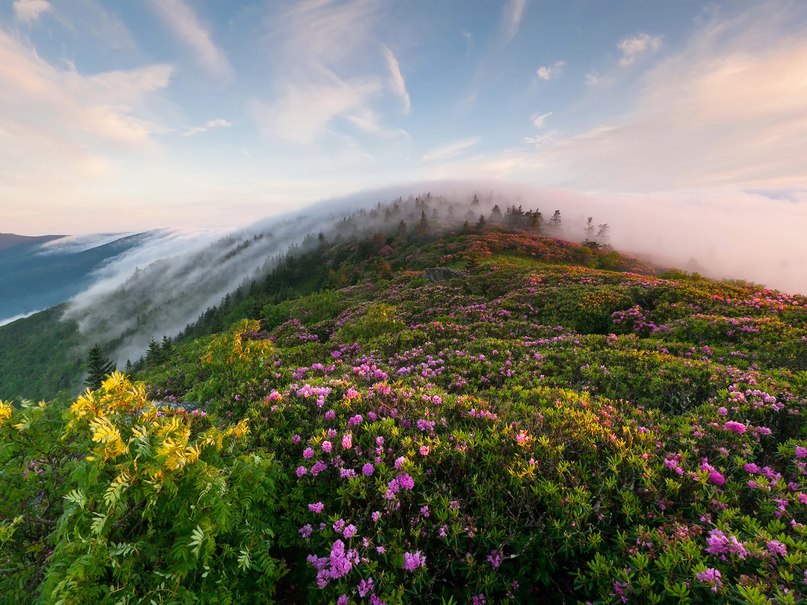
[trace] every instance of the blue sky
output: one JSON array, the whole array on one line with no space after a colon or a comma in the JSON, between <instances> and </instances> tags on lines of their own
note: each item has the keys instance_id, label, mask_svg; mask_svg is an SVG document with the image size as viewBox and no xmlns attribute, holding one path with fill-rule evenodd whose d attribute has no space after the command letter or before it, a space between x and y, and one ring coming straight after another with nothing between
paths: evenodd
<instances>
[{"instance_id":1,"label":"blue sky","mask_svg":"<svg viewBox=\"0 0 807 605\"><path fill-rule=\"evenodd\" d=\"M97 0L17 0L0 5L0 197L3 209L0 231L79 233L170 226L233 227L322 198L393 184L443 179L522 182L571 191L634 193L763 191L775 198L805 199L807 163L807 3L780 1L671 2L664 0L532 0L286 1L144 0L140 2L101 2Z\"/></svg>"}]
</instances>

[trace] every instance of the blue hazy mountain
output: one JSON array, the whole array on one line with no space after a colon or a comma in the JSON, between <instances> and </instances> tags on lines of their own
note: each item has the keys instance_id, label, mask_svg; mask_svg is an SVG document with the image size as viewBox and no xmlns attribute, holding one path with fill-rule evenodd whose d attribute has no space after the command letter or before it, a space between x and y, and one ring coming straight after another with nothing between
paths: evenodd
<instances>
[{"instance_id":1,"label":"blue hazy mountain","mask_svg":"<svg viewBox=\"0 0 807 605\"><path fill-rule=\"evenodd\" d=\"M12 318L60 304L87 288L92 281L93 272L102 267L106 263L140 244L148 234L113 234L75 238L59 235L51 235L32 237L1 233L0 238L0 323Z\"/></svg>"}]
</instances>

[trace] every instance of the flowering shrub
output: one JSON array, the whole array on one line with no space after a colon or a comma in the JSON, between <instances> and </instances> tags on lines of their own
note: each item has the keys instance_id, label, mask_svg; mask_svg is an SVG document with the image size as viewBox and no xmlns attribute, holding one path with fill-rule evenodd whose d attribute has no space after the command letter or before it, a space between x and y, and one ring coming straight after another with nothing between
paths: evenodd
<instances>
[{"instance_id":1,"label":"flowering shrub","mask_svg":"<svg viewBox=\"0 0 807 605\"><path fill-rule=\"evenodd\" d=\"M27 590L46 602L179 602L480 603L584 602L601 603L803 603L807 588L807 443L803 420L807 383L799 365L803 357L807 300L749 286L714 282L678 274L652 276L638 263L560 241L523 234L489 233L441 240L415 250L396 243L383 253L392 270L389 283L350 286L274 305L252 305L264 314L210 338L177 344L171 359L140 374L148 387L116 373L95 393L85 393L69 406L0 406L0 464L5 490L0 496L0 566L14 570L0 579L0 593L24 601ZM432 283L412 268L435 259L461 265L465 274ZM334 281L355 269L333 265ZM608 265L640 272L622 273L594 268ZM566 265L577 257L589 267Z\"/></svg>"}]
</instances>

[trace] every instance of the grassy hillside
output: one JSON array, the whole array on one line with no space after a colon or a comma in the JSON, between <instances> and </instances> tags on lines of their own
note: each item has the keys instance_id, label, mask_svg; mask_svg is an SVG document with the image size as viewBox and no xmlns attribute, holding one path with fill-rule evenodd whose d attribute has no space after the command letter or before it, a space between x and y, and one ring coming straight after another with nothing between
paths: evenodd
<instances>
[{"instance_id":1,"label":"grassy hillside","mask_svg":"<svg viewBox=\"0 0 807 605\"><path fill-rule=\"evenodd\" d=\"M489 229L430 238L383 236L309 250L208 312L181 340L155 349L130 377L118 375L71 403L17 409L0 405L0 594L22 603L35 593L40 602L435 603L770 603L802 603L807 590L807 453L807 299L738 283L720 283L677 272L662 274L598 245L580 245L526 233Z\"/></svg>"}]
</instances>

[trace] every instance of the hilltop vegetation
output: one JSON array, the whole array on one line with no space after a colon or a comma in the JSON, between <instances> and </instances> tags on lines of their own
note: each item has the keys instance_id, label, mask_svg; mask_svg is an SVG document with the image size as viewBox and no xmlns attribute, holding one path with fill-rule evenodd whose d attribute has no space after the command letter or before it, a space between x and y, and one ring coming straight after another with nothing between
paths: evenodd
<instances>
[{"instance_id":1,"label":"hilltop vegetation","mask_svg":"<svg viewBox=\"0 0 807 605\"><path fill-rule=\"evenodd\" d=\"M162 341L127 376L117 373L74 401L0 408L0 592L8 602L77 603L227 603L558 603L803 602L807 584L807 434L803 420L807 398L807 299L738 283L716 282L678 272L662 273L594 242L580 245L519 230L474 223L452 232L394 231L336 243L322 239L210 310L177 341Z\"/></svg>"}]
</instances>

